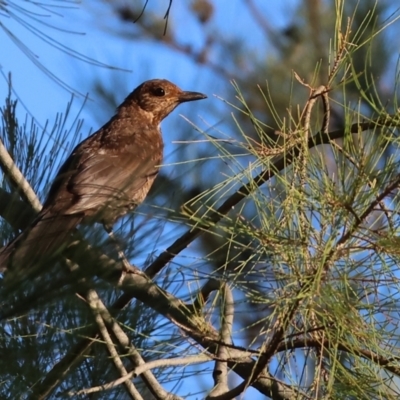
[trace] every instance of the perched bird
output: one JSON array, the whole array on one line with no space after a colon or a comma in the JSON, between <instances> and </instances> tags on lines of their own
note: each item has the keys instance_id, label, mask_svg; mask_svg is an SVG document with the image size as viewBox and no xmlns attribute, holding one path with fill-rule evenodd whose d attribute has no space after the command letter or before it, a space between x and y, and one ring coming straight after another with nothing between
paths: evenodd
<instances>
[{"instance_id":1,"label":"perched bird","mask_svg":"<svg viewBox=\"0 0 400 400\"><path fill-rule=\"evenodd\" d=\"M24 266L57 252L79 223L92 221L101 222L109 232L115 221L133 209L144 200L158 173L163 154L163 143L160 127L161 121L171 113L180 103L203 99L208 97L201 93L182 90L167 80L154 79L144 82L133 91L117 109L116 114L100 129L78 145L77 145L60 169L51 187L41 212L29 227L0 251L0 272L14 265Z\"/></svg>"}]
</instances>

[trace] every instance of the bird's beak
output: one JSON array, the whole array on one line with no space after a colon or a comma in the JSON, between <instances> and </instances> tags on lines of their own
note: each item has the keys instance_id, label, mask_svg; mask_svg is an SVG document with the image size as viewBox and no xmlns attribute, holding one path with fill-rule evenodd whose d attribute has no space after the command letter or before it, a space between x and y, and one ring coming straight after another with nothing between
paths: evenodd
<instances>
[{"instance_id":1,"label":"bird's beak","mask_svg":"<svg viewBox=\"0 0 400 400\"><path fill-rule=\"evenodd\" d=\"M180 103L204 99L208 97L207 96L203 94L198 92L184 91L178 97Z\"/></svg>"}]
</instances>

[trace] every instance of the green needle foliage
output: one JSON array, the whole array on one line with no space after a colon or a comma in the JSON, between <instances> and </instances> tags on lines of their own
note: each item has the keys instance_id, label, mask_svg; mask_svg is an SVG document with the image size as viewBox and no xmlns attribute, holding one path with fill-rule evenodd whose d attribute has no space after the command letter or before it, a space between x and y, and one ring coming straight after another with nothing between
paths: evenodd
<instances>
[{"instance_id":1,"label":"green needle foliage","mask_svg":"<svg viewBox=\"0 0 400 400\"><path fill-rule=\"evenodd\" d=\"M221 98L229 125L191 122L183 149L166 156L163 173L146 203L116 226L118 241L130 262L144 273L123 274L115 247L98 228L81 226L74 246L59 261L31 274L27 271L3 277L0 287L0 398L54 399L59 397L113 399L271 398L276 399L397 399L400 395L400 249L400 167L398 94L399 70L390 71L395 80L390 90L383 91L381 81L393 46L384 38L400 21L399 10L391 10L384 1L300 1L297 18L279 35L272 35L271 26L257 14L257 2L246 2L255 24L262 25L276 53L253 59L242 45L218 35L207 45L228 60L220 66L207 51L199 53L179 42L173 4L169 3L167 35L163 36L164 14L146 2L111 6L123 22L133 22L143 12L132 31L120 29L125 39L142 37L184 54L224 79L233 78L225 100ZM78 140L82 126L77 117L70 122L70 107L42 129L28 118L21 122L11 88L1 110L1 142L35 192L45 193L58 167ZM16 232L27 226L37 212L30 199L2 162L3 181L0 193L1 237L5 245ZM207 36L217 1L191 1L190 12ZM112 102L116 98L96 81L93 85ZM136 372L145 365L150 366L152 375Z\"/></svg>"}]
</instances>

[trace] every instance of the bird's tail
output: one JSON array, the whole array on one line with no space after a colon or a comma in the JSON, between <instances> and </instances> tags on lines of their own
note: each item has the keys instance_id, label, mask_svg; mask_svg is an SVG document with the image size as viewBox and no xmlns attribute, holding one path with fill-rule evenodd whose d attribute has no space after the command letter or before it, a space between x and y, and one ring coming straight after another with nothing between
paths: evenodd
<instances>
[{"instance_id":1,"label":"bird's tail","mask_svg":"<svg viewBox=\"0 0 400 400\"><path fill-rule=\"evenodd\" d=\"M29 227L19 235L0 251L0 273L8 269L27 268L45 260L50 260L62 251L67 245L76 227L83 219L81 215L55 215L49 212L41 212Z\"/></svg>"}]
</instances>

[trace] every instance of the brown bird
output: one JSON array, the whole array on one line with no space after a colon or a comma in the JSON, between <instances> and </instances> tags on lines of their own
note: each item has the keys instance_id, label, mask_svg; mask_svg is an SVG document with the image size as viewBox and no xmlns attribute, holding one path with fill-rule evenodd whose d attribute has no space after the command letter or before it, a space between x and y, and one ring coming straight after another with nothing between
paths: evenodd
<instances>
[{"instance_id":1,"label":"brown bird","mask_svg":"<svg viewBox=\"0 0 400 400\"><path fill-rule=\"evenodd\" d=\"M31 225L4 248L0 253L0 272L14 265L25 266L56 253L78 224L90 221L101 222L109 232L115 221L133 209L144 200L158 173L163 154L163 143L160 127L161 121L171 113L180 103L203 99L208 96L197 92L183 91L172 83L166 80L155 79L144 82L133 91L117 109L116 114L100 129L78 145L75 148L60 169L51 187L47 198L40 213Z\"/></svg>"}]
</instances>

